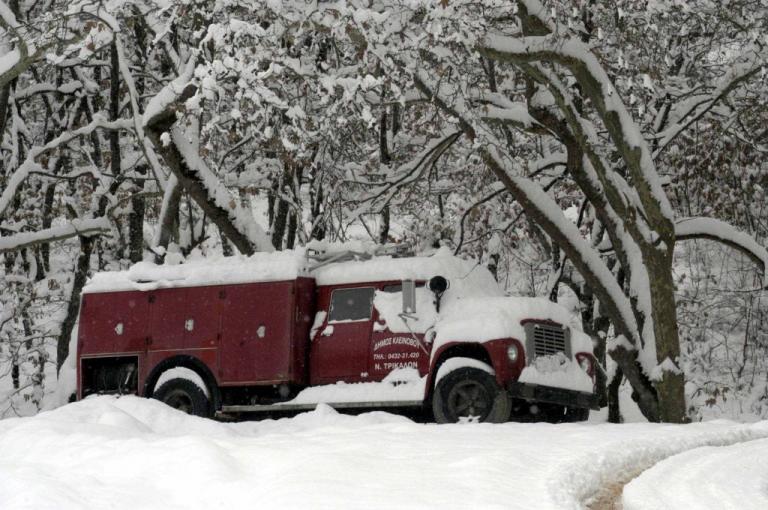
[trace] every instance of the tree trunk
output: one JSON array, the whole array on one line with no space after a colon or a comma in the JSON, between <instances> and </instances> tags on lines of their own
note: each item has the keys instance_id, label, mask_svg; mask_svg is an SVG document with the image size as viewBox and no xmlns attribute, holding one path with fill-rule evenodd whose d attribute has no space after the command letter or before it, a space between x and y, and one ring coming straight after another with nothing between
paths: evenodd
<instances>
[{"instance_id":1,"label":"tree trunk","mask_svg":"<svg viewBox=\"0 0 768 510\"><path fill-rule=\"evenodd\" d=\"M285 247L289 250L293 249L295 245L296 238L298 227L298 215L295 211L291 211L289 221L287 235Z\"/></svg>"},{"instance_id":2,"label":"tree trunk","mask_svg":"<svg viewBox=\"0 0 768 510\"><path fill-rule=\"evenodd\" d=\"M180 128L173 126L177 123L176 110L169 107L152 116L146 123L145 132L158 154L160 154L171 172L176 178L179 184L198 205L203 212L226 236L242 254L253 255L258 249L268 249L261 229L254 223L239 224L231 214L233 209L236 217L239 204L235 201L226 204L218 202L216 192L223 190L223 186L197 155L193 155L194 160L190 164L175 143L166 144L161 139L162 135ZM196 92L197 88L189 84L175 99L180 104L188 99ZM186 152L193 149L190 147L183 147ZM257 235L260 239L251 239L252 235ZM248 220L244 216L240 216L240 220ZM218 189L211 191L210 185Z\"/></svg>"},{"instance_id":3,"label":"tree trunk","mask_svg":"<svg viewBox=\"0 0 768 510\"><path fill-rule=\"evenodd\" d=\"M287 182L292 182L291 175L291 171L286 162L282 177L275 191L275 198L277 206L272 227L272 243L276 250L281 250L283 246L283 238L285 237L288 220L289 206L288 202L281 198L280 194L285 192Z\"/></svg>"},{"instance_id":4,"label":"tree trunk","mask_svg":"<svg viewBox=\"0 0 768 510\"><path fill-rule=\"evenodd\" d=\"M388 121L386 110L384 110L381 115L379 135L379 144L380 164L384 167L388 167L391 162L391 157L388 145L387 137ZM388 203L382 209L381 213L378 244L386 244L389 240L390 224L391 220L390 215L390 207ZM393 124L393 134L395 127Z\"/></svg>"},{"instance_id":5,"label":"tree trunk","mask_svg":"<svg viewBox=\"0 0 768 510\"><path fill-rule=\"evenodd\" d=\"M10 95L11 91L15 86L16 79L14 79L0 87L0 144L2 144L5 127L8 116L10 104ZM20 16L18 0L11 0L8 4L9 7L18 21L21 21Z\"/></svg>"},{"instance_id":6,"label":"tree trunk","mask_svg":"<svg viewBox=\"0 0 768 510\"><path fill-rule=\"evenodd\" d=\"M197 172L188 166L178 148L173 144L165 145L161 140L161 135L168 130L175 121L175 116L170 123L160 122L147 126L146 131L156 150L163 158L168 167L178 180L179 184L200 207L213 223L217 225L227 237L237 248L242 253L246 255L252 255L256 250L254 243L239 228L230 217L230 212L218 204L210 194L208 189Z\"/></svg>"},{"instance_id":7,"label":"tree trunk","mask_svg":"<svg viewBox=\"0 0 768 510\"><path fill-rule=\"evenodd\" d=\"M182 194L182 189L175 176L168 180L165 192L159 220L159 232L157 240L157 246L167 249L170 243L177 231L179 221L179 211ZM162 263L164 256L157 256L156 263Z\"/></svg>"},{"instance_id":8,"label":"tree trunk","mask_svg":"<svg viewBox=\"0 0 768 510\"><path fill-rule=\"evenodd\" d=\"M617 367L614 375L607 388L608 423L622 423L623 421L620 410L619 397L619 389L623 378L623 374L620 367Z\"/></svg>"},{"instance_id":9,"label":"tree trunk","mask_svg":"<svg viewBox=\"0 0 768 510\"><path fill-rule=\"evenodd\" d=\"M17 350L12 354L11 359L11 374L12 386L14 390L18 390L20 387L20 369L18 353L18 347Z\"/></svg>"},{"instance_id":10,"label":"tree trunk","mask_svg":"<svg viewBox=\"0 0 768 510\"><path fill-rule=\"evenodd\" d=\"M276 250L282 249L283 238L285 234L287 224L288 212L288 203L281 199L279 199L272 230L272 243Z\"/></svg>"},{"instance_id":11,"label":"tree trunk","mask_svg":"<svg viewBox=\"0 0 768 510\"><path fill-rule=\"evenodd\" d=\"M322 183L317 181L320 170L316 164L311 171L309 184L310 192L310 204L311 214L310 216L312 227L310 234L310 239L323 240L325 237L325 225L323 221L322 214L324 196Z\"/></svg>"},{"instance_id":12,"label":"tree trunk","mask_svg":"<svg viewBox=\"0 0 768 510\"><path fill-rule=\"evenodd\" d=\"M657 363L662 364L672 362L676 370L663 370L661 379L654 383L658 398L658 406L659 418L662 422L677 423L683 423L687 421L685 398L685 384L683 372L679 370L680 348L676 304L674 294L674 284L672 278L672 250L674 245L672 241L672 246L666 254L646 259L650 284L651 302L657 358Z\"/></svg>"},{"instance_id":13,"label":"tree trunk","mask_svg":"<svg viewBox=\"0 0 768 510\"><path fill-rule=\"evenodd\" d=\"M231 245L224 234L220 232L220 236L222 245L222 254L226 257L230 257L234 255L234 253L233 249Z\"/></svg>"},{"instance_id":14,"label":"tree trunk","mask_svg":"<svg viewBox=\"0 0 768 510\"><path fill-rule=\"evenodd\" d=\"M90 237L80 237L80 252L76 264L73 283L67 308L67 312L61 327L57 342L57 374L60 370L69 353L69 346L71 335L79 313L81 292L86 282L88 273L93 246L94 238Z\"/></svg>"},{"instance_id":15,"label":"tree trunk","mask_svg":"<svg viewBox=\"0 0 768 510\"><path fill-rule=\"evenodd\" d=\"M7 119L9 109L10 97L10 93L12 84L8 83L0 89L0 142L1 144L5 130L5 126Z\"/></svg>"},{"instance_id":16,"label":"tree trunk","mask_svg":"<svg viewBox=\"0 0 768 510\"><path fill-rule=\"evenodd\" d=\"M46 188L42 210L42 228L43 230L51 227L52 221L53 205L55 194L56 183L55 181L48 183ZM50 270L50 243L44 243L40 248L43 267L47 274ZM58 160L56 166L60 166ZM53 173L57 173L55 169Z\"/></svg>"},{"instance_id":17,"label":"tree trunk","mask_svg":"<svg viewBox=\"0 0 768 510\"><path fill-rule=\"evenodd\" d=\"M378 242L381 244L385 244L389 241L390 223L390 207L388 204L382 209L381 216L381 222L379 230L379 237Z\"/></svg>"},{"instance_id":18,"label":"tree trunk","mask_svg":"<svg viewBox=\"0 0 768 510\"><path fill-rule=\"evenodd\" d=\"M144 242L143 229L145 210L145 201L143 197L139 196L134 196L131 198L132 210L129 216L129 257L132 263L136 263L143 260L143 254Z\"/></svg>"},{"instance_id":19,"label":"tree trunk","mask_svg":"<svg viewBox=\"0 0 768 510\"><path fill-rule=\"evenodd\" d=\"M621 346L611 349L610 354L629 382L633 389L633 397L644 416L651 422L660 422L660 416L659 403L656 389L652 383L645 374L637 360L637 351L634 350L630 351Z\"/></svg>"}]
</instances>

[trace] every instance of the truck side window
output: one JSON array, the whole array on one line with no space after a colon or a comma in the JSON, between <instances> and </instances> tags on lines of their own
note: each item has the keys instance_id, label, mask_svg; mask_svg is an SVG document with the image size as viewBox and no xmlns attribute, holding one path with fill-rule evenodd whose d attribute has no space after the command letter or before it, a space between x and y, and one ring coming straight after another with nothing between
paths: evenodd
<instances>
[{"instance_id":1,"label":"truck side window","mask_svg":"<svg viewBox=\"0 0 768 510\"><path fill-rule=\"evenodd\" d=\"M374 294L374 288L370 287L360 288L337 289L332 292L331 302L329 314L329 322L336 322L370 320L371 316L372 306Z\"/></svg>"}]
</instances>

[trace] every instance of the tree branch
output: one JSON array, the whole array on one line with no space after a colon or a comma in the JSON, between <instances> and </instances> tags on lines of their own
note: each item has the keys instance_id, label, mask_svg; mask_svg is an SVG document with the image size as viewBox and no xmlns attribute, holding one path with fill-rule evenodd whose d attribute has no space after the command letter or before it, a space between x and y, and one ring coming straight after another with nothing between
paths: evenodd
<instances>
[{"instance_id":1,"label":"tree branch","mask_svg":"<svg viewBox=\"0 0 768 510\"><path fill-rule=\"evenodd\" d=\"M111 225L109 219L105 217L81 220L72 220L66 225L54 227L33 232L15 234L7 237L0 237L0 253L15 251L37 245L59 241L79 236L88 237L103 234L111 231Z\"/></svg>"}]
</instances>

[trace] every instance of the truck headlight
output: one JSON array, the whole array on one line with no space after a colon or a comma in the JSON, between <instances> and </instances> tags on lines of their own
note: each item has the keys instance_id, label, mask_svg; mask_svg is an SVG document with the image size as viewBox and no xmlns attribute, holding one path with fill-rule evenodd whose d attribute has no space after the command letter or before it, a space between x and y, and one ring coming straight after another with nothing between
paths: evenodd
<instances>
[{"instance_id":1,"label":"truck headlight","mask_svg":"<svg viewBox=\"0 0 768 510\"><path fill-rule=\"evenodd\" d=\"M594 381L595 371L595 362L592 357L586 354L582 353L578 353L576 356L578 363L582 370L590 376Z\"/></svg>"},{"instance_id":2,"label":"truck headlight","mask_svg":"<svg viewBox=\"0 0 768 510\"><path fill-rule=\"evenodd\" d=\"M518 348L514 343L507 348L507 354L510 361L510 362L514 362L518 360L519 352Z\"/></svg>"}]
</instances>

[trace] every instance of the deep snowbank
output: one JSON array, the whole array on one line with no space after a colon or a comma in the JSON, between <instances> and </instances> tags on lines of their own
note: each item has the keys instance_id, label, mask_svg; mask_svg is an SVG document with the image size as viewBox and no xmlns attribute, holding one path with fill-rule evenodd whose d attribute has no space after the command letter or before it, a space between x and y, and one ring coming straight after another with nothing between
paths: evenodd
<instances>
[{"instance_id":1,"label":"deep snowbank","mask_svg":"<svg viewBox=\"0 0 768 510\"><path fill-rule=\"evenodd\" d=\"M579 507L579 500L597 489L606 469L622 469L626 464L654 457L659 451L715 440L768 436L768 423L745 425L723 422L683 426L567 424L476 424L449 426L416 424L405 418L379 412L353 416L341 415L326 407L288 419L226 424L183 415L157 402L131 397L98 397L29 418L0 421L0 509L177 509L242 507L335 509L382 508L510 508L543 509Z\"/></svg>"},{"instance_id":2,"label":"deep snowbank","mask_svg":"<svg viewBox=\"0 0 768 510\"><path fill-rule=\"evenodd\" d=\"M768 508L768 440L763 439L722 447L701 447L669 458L659 463L628 484L624 489L623 502L624 510L651 510L672 508L706 510L763 510Z\"/></svg>"}]
</instances>

